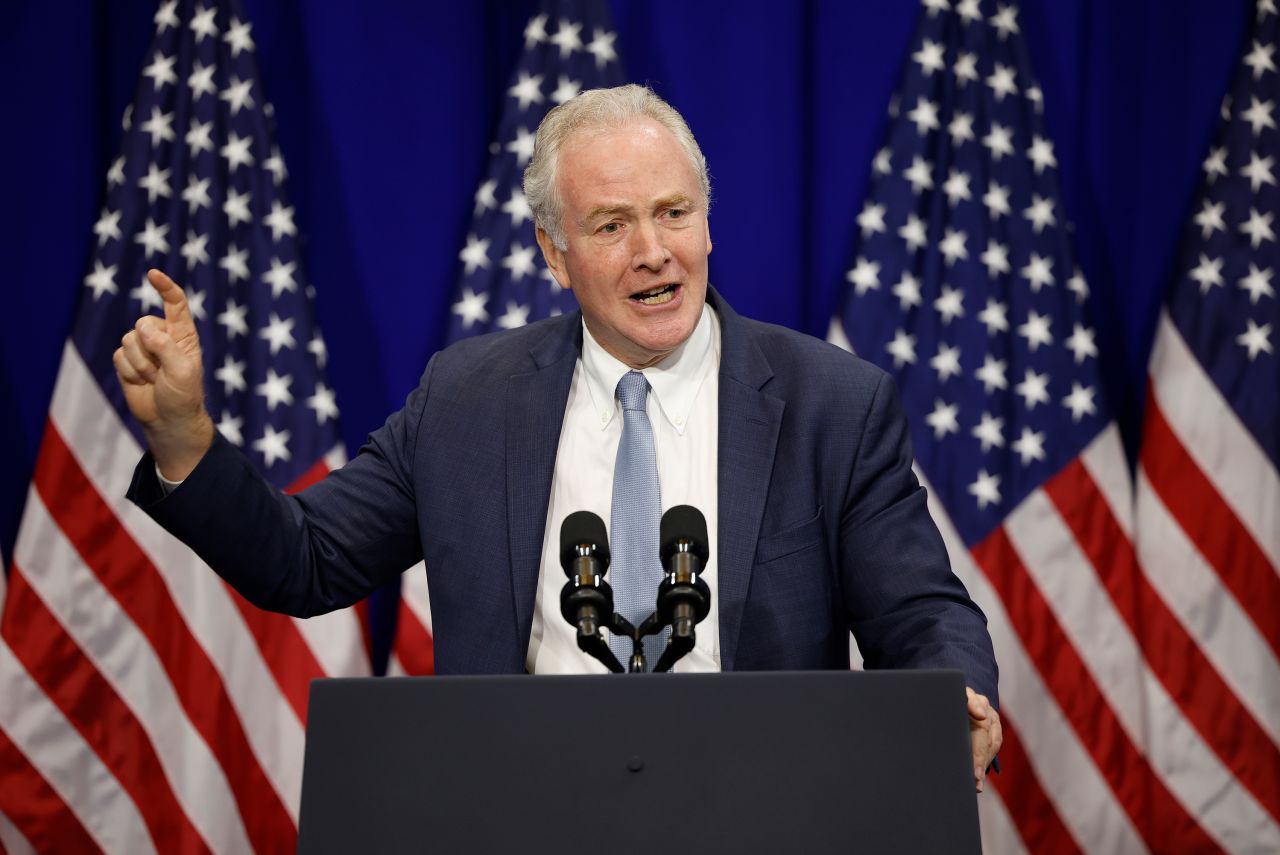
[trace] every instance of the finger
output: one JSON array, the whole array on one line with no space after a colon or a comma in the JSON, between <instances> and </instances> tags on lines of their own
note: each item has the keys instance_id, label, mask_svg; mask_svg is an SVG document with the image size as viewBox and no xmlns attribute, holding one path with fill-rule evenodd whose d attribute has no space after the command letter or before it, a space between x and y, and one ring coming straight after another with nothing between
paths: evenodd
<instances>
[{"instance_id":1,"label":"finger","mask_svg":"<svg viewBox=\"0 0 1280 855\"><path fill-rule=\"evenodd\" d=\"M113 354L112 360L118 376L122 382L131 385L143 386L148 385L149 381L142 377L131 365L125 355L123 347L119 347Z\"/></svg>"},{"instance_id":2,"label":"finger","mask_svg":"<svg viewBox=\"0 0 1280 855\"><path fill-rule=\"evenodd\" d=\"M125 335L122 340L121 348L124 358L137 374L147 381L154 381L159 364L154 356L144 346L142 338L136 329Z\"/></svg>"},{"instance_id":3,"label":"finger","mask_svg":"<svg viewBox=\"0 0 1280 855\"><path fill-rule=\"evenodd\" d=\"M181 287L165 273L156 269L150 269L147 274L148 280L163 300L165 319L169 327L169 333L175 339L181 339L196 334L194 322L184 293Z\"/></svg>"},{"instance_id":4,"label":"finger","mask_svg":"<svg viewBox=\"0 0 1280 855\"><path fill-rule=\"evenodd\" d=\"M968 711L971 718L981 721L986 719L992 710L989 700L983 695L970 691L968 698Z\"/></svg>"},{"instance_id":5,"label":"finger","mask_svg":"<svg viewBox=\"0 0 1280 855\"><path fill-rule=\"evenodd\" d=\"M186 355L180 350L171 334L159 328L158 324L146 324L139 327L137 333L150 357L159 367L179 369L185 368Z\"/></svg>"}]
</instances>

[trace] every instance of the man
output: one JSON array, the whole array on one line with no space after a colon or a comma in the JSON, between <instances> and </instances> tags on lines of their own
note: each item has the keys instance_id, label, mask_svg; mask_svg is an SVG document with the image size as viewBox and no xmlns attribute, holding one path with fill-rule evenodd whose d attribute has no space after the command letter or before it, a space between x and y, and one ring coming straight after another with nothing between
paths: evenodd
<instances>
[{"instance_id":1,"label":"man","mask_svg":"<svg viewBox=\"0 0 1280 855\"><path fill-rule=\"evenodd\" d=\"M550 112L540 127L525 182L546 264L559 283L575 292L582 313L460 343L433 356L418 388L349 465L295 498L278 494L216 430L204 409L200 345L182 290L162 273L148 274L164 302L165 318L143 317L125 337L114 359L129 407L144 427L150 447L129 494L253 602L267 608L304 616L345 606L423 558L430 573L437 668L442 672L589 671L600 667L580 652L559 612L558 530L566 514L586 508L610 520L615 556L656 540L657 507L690 503L706 512L714 553L706 571L714 607L683 667L696 670L848 667L848 632L856 636L867 667L953 667L967 674L976 789L1001 743L995 664L983 617L953 574L913 473L908 432L891 382L881 371L815 339L741 318L707 285L709 184L705 161L683 118L648 89L630 86L585 93ZM610 571L615 587L646 567L626 559Z\"/></svg>"}]
</instances>

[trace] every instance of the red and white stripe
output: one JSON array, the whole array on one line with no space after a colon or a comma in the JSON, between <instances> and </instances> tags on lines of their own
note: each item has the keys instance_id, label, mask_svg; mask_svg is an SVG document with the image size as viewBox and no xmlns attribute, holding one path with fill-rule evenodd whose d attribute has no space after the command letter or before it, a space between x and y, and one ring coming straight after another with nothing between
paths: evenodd
<instances>
[{"instance_id":1,"label":"red and white stripe","mask_svg":"<svg viewBox=\"0 0 1280 855\"><path fill-rule=\"evenodd\" d=\"M421 562L401 575L401 594L397 618L395 639L387 670L388 676L421 676L435 674L430 602L425 565Z\"/></svg>"},{"instance_id":2,"label":"red and white stripe","mask_svg":"<svg viewBox=\"0 0 1280 855\"><path fill-rule=\"evenodd\" d=\"M317 677L368 675L369 667L358 621L350 610L305 622L261 612L244 601L188 550L123 497L141 449L117 416L73 346L64 352L45 435L21 526L0 631L0 808L0 843L14 852L26 843L38 851L284 851L295 846L309 680ZM322 477L328 466L322 461L308 477Z\"/></svg>"}]
</instances>

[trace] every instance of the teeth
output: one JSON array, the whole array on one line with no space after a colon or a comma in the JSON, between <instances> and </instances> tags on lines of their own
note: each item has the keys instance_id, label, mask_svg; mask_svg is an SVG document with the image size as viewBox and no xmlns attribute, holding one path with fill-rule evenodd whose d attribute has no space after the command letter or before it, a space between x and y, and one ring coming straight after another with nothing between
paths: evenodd
<instances>
[{"instance_id":1,"label":"teeth","mask_svg":"<svg viewBox=\"0 0 1280 855\"><path fill-rule=\"evenodd\" d=\"M663 290L656 294L639 298L639 302L649 305L656 305L668 302L674 298L675 294L675 288L669 291Z\"/></svg>"}]
</instances>

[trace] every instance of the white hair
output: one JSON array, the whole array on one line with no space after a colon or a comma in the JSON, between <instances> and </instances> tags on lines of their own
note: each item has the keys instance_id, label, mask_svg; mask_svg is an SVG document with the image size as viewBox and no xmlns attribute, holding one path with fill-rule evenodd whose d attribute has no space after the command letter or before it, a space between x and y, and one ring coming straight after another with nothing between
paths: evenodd
<instances>
[{"instance_id":1,"label":"white hair","mask_svg":"<svg viewBox=\"0 0 1280 855\"><path fill-rule=\"evenodd\" d=\"M562 201L557 183L559 151L569 137L582 130L617 129L643 118L652 119L670 132L687 155L699 182L705 204L710 204L710 180L705 158L686 122L678 112L649 88L633 84L611 88L589 90L554 108L544 117L536 133L533 156L524 174L523 187L537 225L547 233L556 247L562 251L568 248L562 213Z\"/></svg>"}]
</instances>

